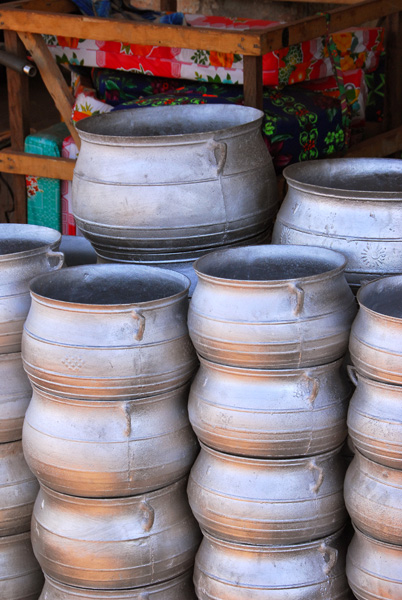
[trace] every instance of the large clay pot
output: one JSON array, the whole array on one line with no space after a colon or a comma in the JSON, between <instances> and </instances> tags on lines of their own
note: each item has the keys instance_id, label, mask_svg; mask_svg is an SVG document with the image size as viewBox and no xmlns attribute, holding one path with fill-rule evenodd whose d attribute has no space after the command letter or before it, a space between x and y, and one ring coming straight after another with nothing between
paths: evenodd
<instances>
[{"instance_id":1,"label":"large clay pot","mask_svg":"<svg viewBox=\"0 0 402 600\"><path fill-rule=\"evenodd\" d=\"M196 600L192 579L193 569L175 578L169 580L165 582L140 588L125 590L89 590L65 585L46 576L46 582L39 600Z\"/></svg>"},{"instance_id":2,"label":"large clay pot","mask_svg":"<svg viewBox=\"0 0 402 600\"><path fill-rule=\"evenodd\" d=\"M346 580L345 571L345 545L339 533L305 544L270 546L260 546L227 542L206 534L196 556L194 580L198 600L350 600L352 596Z\"/></svg>"},{"instance_id":3,"label":"large clay pot","mask_svg":"<svg viewBox=\"0 0 402 600\"><path fill-rule=\"evenodd\" d=\"M232 367L211 362L200 358L200 368L192 384L189 399L189 414L191 423L199 439L207 445L223 452L253 457L280 458L319 454L340 446L346 437L346 412L352 387L341 367L341 360L326 365L301 369L273 370Z\"/></svg>"},{"instance_id":4,"label":"large clay pot","mask_svg":"<svg viewBox=\"0 0 402 600\"><path fill-rule=\"evenodd\" d=\"M202 445L201 451L191 471L188 486L189 502L194 515L202 528L214 536L234 542L259 545L296 544L323 537L332 533L344 525L347 515L343 498L344 467L338 449L328 453L302 459L271 460L242 457L221 453Z\"/></svg>"},{"instance_id":5,"label":"large clay pot","mask_svg":"<svg viewBox=\"0 0 402 600\"><path fill-rule=\"evenodd\" d=\"M166 486L188 474L198 451L198 444L188 419L187 408L188 384L172 391L142 399L118 401L77 400L56 396L34 388L33 395L25 420L23 435L24 453L29 466L38 479L51 489L76 496L95 497L131 496Z\"/></svg>"},{"instance_id":6,"label":"large clay pot","mask_svg":"<svg viewBox=\"0 0 402 600\"><path fill-rule=\"evenodd\" d=\"M32 278L39 274L61 268L64 258L63 254L55 251L61 241L61 234L53 229L38 226L22 224L0 224L0 353L11 353L20 352L23 324L28 313L30 305L29 284Z\"/></svg>"},{"instance_id":7,"label":"large clay pot","mask_svg":"<svg viewBox=\"0 0 402 600\"><path fill-rule=\"evenodd\" d=\"M190 335L198 353L207 360L232 366L269 369L281 369L313 366L328 363L341 357L346 351L351 324L356 312L355 300L344 276L345 257L328 249L290 246L248 246L240 248L213 252L197 260L194 267L199 279L190 304L188 319Z\"/></svg>"},{"instance_id":8,"label":"large clay pot","mask_svg":"<svg viewBox=\"0 0 402 600\"><path fill-rule=\"evenodd\" d=\"M402 470L402 387L369 379L359 374L354 370L350 369L351 376L356 385L356 389L350 402L347 421L349 434L354 446L365 456L373 461L392 468Z\"/></svg>"},{"instance_id":9,"label":"large clay pot","mask_svg":"<svg viewBox=\"0 0 402 600\"><path fill-rule=\"evenodd\" d=\"M29 531L32 513L35 500L38 492L39 486L36 479L29 469L23 456L22 445L20 441L0 444L0 536L9 536Z\"/></svg>"},{"instance_id":10,"label":"large clay pot","mask_svg":"<svg viewBox=\"0 0 402 600\"><path fill-rule=\"evenodd\" d=\"M32 383L48 392L72 398L89 399L131 399L164 392L177 388L189 380L196 365L195 353L188 335L186 320L188 302L187 297L189 282L183 275L162 269L132 265L110 265L78 266L36 278L31 284L32 305L24 327L22 355L25 369Z\"/></svg>"},{"instance_id":11,"label":"large clay pot","mask_svg":"<svg viewBox=\"0 0 402 600\"><path fill-rule=\"evenodd\" d=\"M200 539L200 532L188 504L186 493L186 479L172 485L146 494L122 498L90 499L64 495L42 486L35 504L32 522L32 542L35 555L46 575L64 584L91 589L127 589L155 584L178 576L191 568Z\"/></svg>"},{"instance_id":12,"label":"large clay pot","mask_svg":"<svg viewBox=\"0 0 402 600\"><path fill-rule=\"evenodd\" d=\"M32 549L29 532L17 535L13 535L5 537L0 537L0 598L3 600L37 600L43 587L43 574L38 563L35 558Z\"/></svg>"},{"instance_id":13,"label":"large clay pot","mask_svg":"<svg viewBox=\"0 0 402 600\"><path fill-rule=\"evenodd\" d=\"M357 371L368 378L389 383L402 384L402 313L400 300L402 292L402 275L396 275L389 277L385 277L364 285L358 292L357 297L360 308L351 328L349 348L352 361Z\"/></svg>"},{"instance_id":14,"label":"large clay pot","mask_svg":"<svg viewBox=\"0 0 402 600\"><path fill-rule=\"evenodd\" d=\"M379 540L393 544L402 545L402 470L390 468L371 461L356 450L355 456L348 469L345 479L345 503L353 523L363 532Z\"/></svg>"},{"instance_id":15,"label":"large clay pot","mask_svg":"<svg viewBox=\"0 0 402 600\"><path fill-rule=\"evenodd\" d=\"M355 535L348 549L346 565L346 571L349 584L357 600L400 600L402 596L402 546L393 545L376 540L364 534L355 527Z\"/></svg>"},{"instance_id":16,"label":"large clay pot","mask_svg":"<svg viewBox=\"0 0 402 600\"><path fill-rule=\"evenodd\" d=\"M365 281L387 274L401 273L402 267L402 169L400 160L377 158L356 158L332 159L305 162L288 166L283 172L288 186L287 194L278 213L273 234L273 243L320 246L339 251L347 257L345 274L354 291Z\"/></svg>"},{"instance_id":17,"label":"large clay pot","mask_svg":"<svg viewBox=\"0 0 402 600\"><path fill-rule=\"evenodd\" d=\"M32 390L30 383L23 369L21 354L17 352L7 354L0 354L0 379L1 383L0 390L0 443L10 442L20 440L22 436L22 428L25 413L30 401Z\"/></svg>"},{"instance_id":18,"label":"large clay pot","mask_svg":"<svg viewBox=\"0 0 402 600\"><path fill-rule=\"evenodd\" d=\"M262 112L253 108L233 105L188 105L146 108L101 115L83 121L77 125L82 144L74 173L73 186L73 212L78 226L101 256L112 259L131 258L130 252L177 252L215 246L243 240L263 232L272 224L277 205L277 187L273 164L261 134Z\"/></svg>"}]
</instances>

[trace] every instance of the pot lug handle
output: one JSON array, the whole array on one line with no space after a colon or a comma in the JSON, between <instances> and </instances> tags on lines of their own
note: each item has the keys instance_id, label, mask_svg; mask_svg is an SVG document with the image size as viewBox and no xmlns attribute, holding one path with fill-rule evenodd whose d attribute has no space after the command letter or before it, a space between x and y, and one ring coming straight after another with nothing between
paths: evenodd
<instances>
[{"instance_id":1,"label":"pot lug handle","mask_svg":"<svg viewBox=\"0 0 402 600\"><path fill-rule=\"evenodd\" d=\"M129 436L130 438L132 429L131 424L131 409L132 405L128 402L124 402L124 403L120 405L123 411L125 419L126 419L126 427L124 431L124 433L128 438Z\"/></svg>"},{"instance_id":2,"label":"pot lug handle","mask_svg":"<svg viewBox=\"0 0 402 600\"><path fill-rule=\"evenodd\" d=\"M214 140L210 143L210 147L214 155L214 159L216 163L217 169L217 174L218 176L222 174L226 162L227 154L227 144L223 142L218 142Z\"/></svg>"},{"instance_id":3,"label":"pot lug handle","mask_svg":"<svg viewBox=\"0 0 402 600\"><path fill-rule=\"evenodd\" d=\"M318 378L314 377L313 377L307 372L305 376L306 376L307 382L312 382L312 387L311 392L307 400L311 407L313 407L319 391L320 387L320 382Z\"/></svg>"},{"instance_id":4,"label":"pot lug handle","mask_svg":"<svg viewBox=\"0 0 402 600\"><path fill-rule=\"evenodd\" d=\"M64 263L64 253L56 251L50 250L48 250L46 254L48 261L49 266L52 271L54 270L58 270L63 267Z\"/></svg>"},{"instance_id":5,"label":"pot lug handle","mask_svg":"<svg viewBox=\"0 0 402 600\"><path fill-rule=\"evenodd\" d=\"M318 474L317 480L315 484L311 484L310 486L310 490L315 494L317 494L324 480L324 472L322 468L316 464L315 460L310 460L308 468L312 471L316 471Z\"/></svg>"},{"instance_id":6,"label":"pot lug handle","mask_svg":"<svg viewBox=\"0 0 402 600\"><path fill-rule=\"evenodd\" d=\"M349 365L351 364L347 365L347 372L350 379L355 386L358 386L358 376L357 371L354 365Z\"/></svg>"},{"instance_id":7,"label":"pot lug handle","mask_svg":"<svg viewBox=\"0 0 402 600\"><path fill-rule=\"evenodd\" d=\"M293 311L293 312L295 316L299 316L303 308L304 302L304 297L305 295L304 290L300 285L296 283L297 284L289 284L291 291L295 293L296 297L296 305Z\"/></svg>"},{"instance_id":8,"label":"pot lug handle","mask_svg":"<svg viewBox=\"0 0 402 600\"><path fill-rule=\"evenodd\" d=\"M154 515L154 510L147 500L143 500L140 505L140 509L142 514L142 524L143 530L147 532L150 531L154 523L155 513Z\"/></svg>"},{"instance_id":9,"label":"pot lug handle","mask_svg":"<svg viewBox=\"0 0 402 600\"><path fill-rule=\"evenodd\" d=\"M137 330L134 335L134 339L138 341L142 341L144 335L145 327L145 318L141 311L137 309L134 309L131 314L132 314L133 319L137 322Z\"/></svg>"},{"instance_id":10,"label":"pot lug handle","mask_svg":"<svg viewBox=\"0 0 402 600\"><path fill-rule=\"evenodd\" d=\"M323 569L325 574L328 575L337 563L338 555L338 550L326 545L324 541L319 547L319 551L323 556L325 563L326 563Z\"/></svg>"}]
</instances>

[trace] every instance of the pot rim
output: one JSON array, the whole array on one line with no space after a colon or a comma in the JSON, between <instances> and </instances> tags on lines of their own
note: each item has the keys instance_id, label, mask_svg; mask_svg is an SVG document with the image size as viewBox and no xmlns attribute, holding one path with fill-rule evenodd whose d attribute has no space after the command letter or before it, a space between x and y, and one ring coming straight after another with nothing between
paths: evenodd
<instances>
[{"instance_id":1,"label":"pot rim","mask_svg":"<svg viewBox=\"0 0 402 600\"><path fill-rule=\"evenodd\" d=\"M352 520L352 525L358 538L360 536L364 538L364 541L366 541L373 545L382 546L394 553L396 550L400 552L402 558L402 546L379 540L378 539L366 534L360 529L356 525Z\"/></svg>"},{"instance_id":2,"label":"pot rim","mask_svg":"<svg viewBox=\"0 0 402 600\"><path fill-rule=\"evenodd\" d=\"M32 532L28 531L26 532L22 532L22 533L5 536L0 537L0 546L5 545L12 545L12 547L15 543L20 542L24 540L31 542L31 533ZM39 569L39 564L38 566L38 571Z\"/></svg>"},{"instance_id":3,"label":"pot rim","mask_svg":"<svg viewBox=\"0 0 402 600\"><path fill-rule=\"evenodd\" d=\"M218 110L226 116L230 113L236 114L251 115L246 121L226 127L214 129L207 129L201 132L158 135L109 135L91 131L99 122L107 125L122 119L121 111L114 111L93 116L81 121L76 125L80 138L85 141L96 144L115 146L161 146L166 145L170 146L175 143L180 145L186 142L192 144L211 140L211 137L216 136L220 137L244 132L249 128L259 127L264 116L263 112L255 108L232 104L225 104L221 105L214 105L214 115ZM165 122L167 113L176 113L181 122L187 118L187 113L191 114L197 112L197 118L202 113L211 112L211 105L206 104L200 105L190 104L175 106L144 107L140 109L128 109L123 112L126 119L132 118L133 123L150 118L154 124L157 121L161 123Z\"/></svg>"},{"instance_id":4,"label":"pot rim","mask_svg":"<svg viewBox=\"0 0 402 600\"><path fill-rule=\"evenodd\" d=\"M380 288L386 284L388 280L397 281L402 288L402 274L393 274L379 277L362 285L357 292L356 296L360 309L368 313L385 321L390 321L395 323L402 324L402 316L400 317L393 316L375 309L371 308L365 304L365 296L375 291L376 296L382 296L388 291ZM379 290L375 289L379 287Z\"/></svg>"},{"instance_id":5,"label":"pot rim","mask_svg":"<svg viewBox=\"0 0 402 600\"><path fill-rule=\"evenodd\" d=\"M163 306L187 297L191 283L188 277L178 272L151 266L132 264L99 264L81 265L41 274L32 279L29 286L31 297L41 304L64 310L92 313L107 312L126 312L137 306L144 309ZM78 275L79 281L87 274L102 274L102 270L105 274L109 272L117 274L119 271L127 277L129 270L133 275L133 284L141 281L141 276L147 274L168 282L175 282L181 285L182 289L172 294L163 295L149 300L115 303L93 303L72 301L54 298L34 289L40 287L42 282L58 280L63 281L66 277Z\"/></svg>"},{"instance_id":6,"label":"pot rim","mask_svg":"<svg viewBox=\"0 0 402 600\"><path fill-rule=\"evenodd\" d=\"M20 238L21 234L25 234L32 238L34 237L42 243L37 247L15 252L0 254L0 263L2 262L31 257L47 252L48 250L57 248L61 242L62 234L56 230L48 227L27 224L5 223L0 225L0 236L3 230L6 237L9 241L11 232L14 230L16 239Z\"/></svg>"},{"instance_id":7,"label":"pot rim","mask_svg":"<svg viewBox=\"0 0 402 600\"><path fill-rule=\"evenodd\" d=\"M343 361L343 357L331 362L318 365L314 365L309 367L304 367L281 369L270 369L243 367L223 364L214 362L206 359L197 353L197 357L201 365L213 371L217 371L233 375L245 376L246 375L251 378L266 378L273 377L273 378L294 376L295 378L299 378L309 374L311 371L313 377L320 374L329 372L341 366Z\"/></svg>"},{"instance_id":8,"label":"pot rim","mask_svg":"<svg viewBox=\"0 0 402 600\"><path fill-rule=\"evenodd\" d=\"M396 170L402 173L402 165L400 159L357 158L337 158L335 159L323 159L293 164L288 166L284 169L283 174L288 184L292 187L302 191L306 191L310 194L320 196L320 201L324 200L324 196L346 201L367 199L367 198L378 201L401 201L402 197L402 190L398 191L366 190L340 188L321 186L314 183L304 182L297 177L299 173L314 171L317 164L322 165L323 169L327 168L329 170L339 167L346 168L361 164L365 165L369 164L373 166L373 170L375 173L375 166L385 162ZM384 168L382 172L390 173Z\"/></svg>"},{"instance_id":9,"label":"pot rim","mask_svg":"<svg viewBox=\"0 0 402 600\"><path fill-rule=\"evenodd\" d=\"M268 469L271 468L278 468L283 469L287 467L304 467L309 463L313 461L319 460L319 463L325 462L340 453L344 443L329 451L313 455L297 457L298 458L271 458L251 457L242 455L232 454L216 450L199 440L199 442L201 449L219 460L234 463L239 463L242 465L248 464L258 468Z\"/></svg>"},{"instance_id":10,"label":"pot rim","mask_svg":"<svg viewBox=\"0 0 402 600\"><path fill-rule=\"evenodd\" d=\"M308 542L294 544L260 545L249 544L251 543L232 542L218 538L210 534L204 529L201 527L202 534L206 538L214 545L222 546L235 551L248 552L261 554L269 556L273 553L285 554L285 558L292 552L298 553L305 550L313 550L318 549L320 546L329 547L333 541L341 537L345 527L343 527L330 535Z\"/></svg>"},{"instance_id":11,"label":"pot rim","mask_svg":"<svg viewBox=\"0 0 402 600\"><path fill-rule=\"evenodd\" d=\"M193 267L198 277L202 280L218 285L229 287L266 288L264 289L284 287L297 283L304 285L312 284L333 278L344 271L348 260L341 252L316 246L295 245L265 244L221 249L209 253L196 260ZM304 253L310 261L320 255L324 259L338 263L334 267L317 274L281 279L235 279L228 277L213 275L203 271L204 264L216 259L216 263L227 264L229 260L238 261L242 254L246 256L250 252L254 253L254 258L258 252L268 262L270 258L278 258L282 257L292 259L299 258Z\"/></svg>"},{"instance_id":12,"label":"pot rim","mask_svg":"<svg viewBox=\"0 0 402 600\"><path fill-rule=\"evenodd\" d=\"M371 387L380 388L386 392L392 392L390 393L398 392L402 395L402 386L398 384L374 379L357 371L351 364L354 369L354 375L361 387L366 386ZM355 395L359 390L359 386L357 386L353 395ZM387 418L387 415L382 415L386 418ZM387 399L389 396L387 393Z\"/></svg>"}]
</instances>

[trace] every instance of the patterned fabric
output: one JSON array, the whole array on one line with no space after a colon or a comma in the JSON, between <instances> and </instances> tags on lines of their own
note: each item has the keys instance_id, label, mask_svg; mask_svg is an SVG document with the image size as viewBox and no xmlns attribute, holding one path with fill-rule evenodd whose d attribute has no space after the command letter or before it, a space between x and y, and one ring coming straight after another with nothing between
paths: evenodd
<instances>
[{"instance_id":1,"label":"patterned fabric","mask_svg":"<svg viewBox=\"0 0 402 600\"><path fill-rule=\"evenodd\" d=\"M366 120L370 122L382 122L384 117L384 108L385 76L385 52L381 57L379 67L374 72L364 75L368 90L368 94L366 112Z\"/></svg>"},{"instance_id":2,"label":"patterned fabric","mask_svg":"<svg viewBox=\"0 0 402 600\"><path fill-rule=\"evenodd\" d=\"M239 54L231 54L201 49L174 48L79 39L45 35L46 42L58 62L95 67L109 68L162 77L186 79L212 83L243 84L243 57ZM263 56L263 85L281 86L324 78L333 75L332 65L326 44L325 36L313 40L268 53ZM368 73L376 69L383 46L384 30L380 28L360 28L331 35L340 58L340 67L343 72L359 68ZM185 21L189 26L236 30L245 30L267 28L275 26L276 22L259 20L237 19L224 17L193 15L185 14Z\"/></svg>"}]
</instances>

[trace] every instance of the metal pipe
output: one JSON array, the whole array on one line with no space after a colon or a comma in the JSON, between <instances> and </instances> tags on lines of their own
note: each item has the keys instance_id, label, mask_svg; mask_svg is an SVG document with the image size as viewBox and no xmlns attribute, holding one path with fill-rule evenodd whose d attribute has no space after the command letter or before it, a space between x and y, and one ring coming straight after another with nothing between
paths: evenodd
<instances>
[{"instance_id":1,"label":"metal pipe","mask_svg":"<svg viewBox=\"0 0 402 600\"><path fill-rule=\"evenodd\" d=\"M37 69L35 65L29 63L28 61L18 57L15 55L0 49L0 64L19 72L25 73L28 77L33 77L37 74Z\"/></svg>"}]
</instances>

